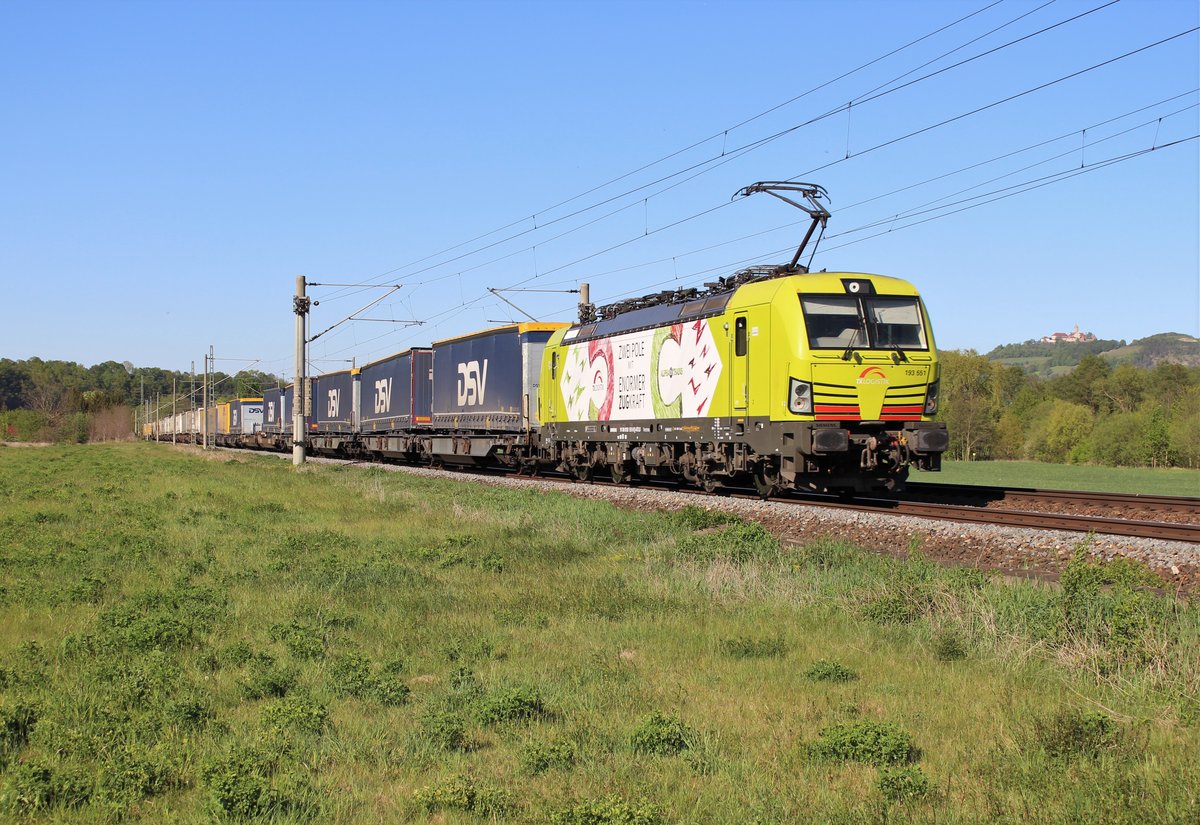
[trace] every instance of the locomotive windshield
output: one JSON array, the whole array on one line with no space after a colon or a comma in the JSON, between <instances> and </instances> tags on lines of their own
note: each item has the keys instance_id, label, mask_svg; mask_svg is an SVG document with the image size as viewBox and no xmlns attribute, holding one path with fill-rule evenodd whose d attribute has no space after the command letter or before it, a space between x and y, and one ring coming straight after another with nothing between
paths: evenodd
<instances>
[{"instance_id":1,"label":"locomotive windshield","mask_svg":"<svg viewBox=\"0 0 1200 825\"><path fill-rule=\"evenodd\" d=\"M879 296L800 295L808 334L809 347L813 349L845 349L849 347L868 349L893 349L898 348L924 350L928 348L918 299L913 297Z\"/></svg>"}]
</instances>

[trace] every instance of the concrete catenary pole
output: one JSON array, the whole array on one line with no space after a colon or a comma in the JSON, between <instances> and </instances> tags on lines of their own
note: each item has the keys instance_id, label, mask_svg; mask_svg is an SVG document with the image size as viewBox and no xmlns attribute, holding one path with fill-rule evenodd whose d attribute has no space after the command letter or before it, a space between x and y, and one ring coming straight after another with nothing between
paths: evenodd
<instances>
[{"instance_id":1,"label":"concrete catenary pole","mask_svg":"<svg viewBox=\"0 0 1200 825\"><path fill-rule=\"evenodd\" d=\"M173 376L172 409L171 427L172 441L173 445L177 443L177 431L178 427L176 406L177 402L177 377Z\"/></svg>"},{"instance_id":2,"label":"concrete catenary pole","mask_svg":"<svg viewBox=\"0 0 1200 825\"><path fill-rule=\"evenodd\" d=\"M310 303L306 295L306 281L304 276L297 276L296 281L296 289L293 308L296 316L295 339L295 375L293 405L293 466L302 465L305 461L305 396L306 374L305 355L306 319Z\"/></svg>"},{"instance_id":3,"label":"concrete catenary pole","mask_svg":"<svg viewBox=\"0 0 1200 825\"><path fill-rule=\"evenodd\" d=\"M209 374L209 355L205 353L202 396L201 423L202 443L204 451L208 449L208 430L207 425L208 419L207 410L209 402L208 396Z\"/></svg>"}]
</instances>

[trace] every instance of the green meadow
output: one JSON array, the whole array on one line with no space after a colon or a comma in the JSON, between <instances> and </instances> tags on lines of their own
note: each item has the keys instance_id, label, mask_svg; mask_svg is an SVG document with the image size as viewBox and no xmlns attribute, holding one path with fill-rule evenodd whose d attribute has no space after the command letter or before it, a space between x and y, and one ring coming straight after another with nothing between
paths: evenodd
<instances>
[{"instance_id":1,"label":"green meadow","mask_svg":"<svg viewBox=\"0 0 1200 825\"><path fill-rule=\"evenodd\" d=\"M1200 817L1200 611L1196 604L1155 595L1148 572L1132 563L1091 564L1080 553L1057 585L991 580L979 571L934 566L908 536L894 537L907 559L883 558L823 535L784 547L758 525L693 508L661 513L633 512L544 490L518 491L365 468L310 466L299 472L274 457L220 453L214 458L147 443L0 450L0 820L18 822L555 823L559 825L844 822L1196 822Z\"/></svg>"},{"instance_id":2,"label":"green meadow","mask_svg":"<svg viewBox=\"0 0 1200 825\"><path fill-rule=\"evenodd\" d=\"M913 472L911 480L918 482L1014 487L1172 496L1200 497L1200 470L1180 468L1146 468L1059 464L1028 461L944 461L940 473Z\"/></svg>"}]
</instances>

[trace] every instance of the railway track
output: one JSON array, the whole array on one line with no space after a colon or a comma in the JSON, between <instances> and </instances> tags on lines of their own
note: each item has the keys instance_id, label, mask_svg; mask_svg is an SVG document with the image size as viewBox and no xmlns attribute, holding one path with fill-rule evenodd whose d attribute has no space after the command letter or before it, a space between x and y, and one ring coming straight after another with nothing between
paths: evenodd
<instances>
[{"instance_id":1,"label":"railway track","mask_svg":"<svg viewBox=\"0 0 1200 825\"><path fill-rule=\"evenodd\" d=\"M905 497L912 500L979 506L998 504L1029 506L1064 506L1076 508L1114 507L1123 512L1137 512L1179 515L1189 522L1200 522L1200 498L1181 496L1167 496L1021 488L1013 488L909 482Z\"/></svg>"},{"instance_id":2,"label":"railway track","mask_svg":"<svg viewBox=\"0 0 1200 825\"><path fill-rule=\"evenodd\" d=\"M772 497L774 502L980 524L1146 538L1200 544L1200 498L1149 496L1105 493L913 483L903 497L861 497L849 501L831 496L796 494ZM643 482L638 485L646 489L668 488L672 491L704 497L760 498L752 489L727 488L711 493L672 483ZM1095 509L1102 508L1109 513L1161 513L1177 520L1146 519L1061 511L1074 508ZM537 479L565 485L590 484L597 486L626 487L603 481L581 482L564 475L542 474ZM359 459L322 459L327 462L368 465L375 462ZM500 468L499 474L515 478L529 478ZM464 474L490 474L498 471L472 470ZM1057 508L1060 512L1049 512L1040 508Z\"/></svg>"},{"instance_id":3,"label":"railway track","mask_svg":"<svg viewBox=\"0 0 1200 825\"><path fill-rule=\"evenodd\" d=\"M975 523L1122 536L1200 543L1200 525L1150 520L1043 511L891 499L854 502L824 502L823 506L837 507L945 520Z\"/></svg>"}]
</instances>

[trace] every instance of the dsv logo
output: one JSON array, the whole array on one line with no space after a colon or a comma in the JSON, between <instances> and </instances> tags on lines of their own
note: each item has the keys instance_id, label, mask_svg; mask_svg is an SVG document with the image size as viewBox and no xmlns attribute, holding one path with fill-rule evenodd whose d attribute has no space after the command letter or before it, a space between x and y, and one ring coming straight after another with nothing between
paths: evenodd
<instances>
[{"instance_id":1,"label":"dsv logo","mask_svg":"<svg viewBox=\"0 0 1200 825\"><path fill-rule=\"evenodd\" d=\"M332 389L328 391L328 418L335 419L338 417L340 408L340 389Z\"/></svg>"},{"instance_id":2,"label":"dsv logo","mask_svg":"<svg viewBox=\"0 0 1200 825\"><path fill-rule=\"evenodd\" d=\"M267 423L274 423L275 419L275 404L273 401L267 403Z\"/></svg>"},{"instance_id":3,"label":"dsv logo","mask_svg":"<svg viewBox=\"0 0 1200 825\"><path fill-rule=\"evenodd\" d=\"M458 376L457 383L457 405L462 406L483 405L487 379L488 359L483 359L481 370L479 361L471 361L458 364L457 369Z\"/></svg>"},{"instance_id":4,"label":"dsv logo","mask_svg":"<svg viewBox=\"0 0 1200 825\"><path fill-rule=\"evenodd\" d=\"M390 405L392 382L392 378L386 378L375 381L375 391L374 412L377 414L386 414L390 409Z\"/></svg>"}]
</instances>

